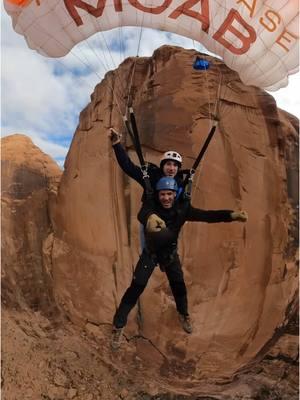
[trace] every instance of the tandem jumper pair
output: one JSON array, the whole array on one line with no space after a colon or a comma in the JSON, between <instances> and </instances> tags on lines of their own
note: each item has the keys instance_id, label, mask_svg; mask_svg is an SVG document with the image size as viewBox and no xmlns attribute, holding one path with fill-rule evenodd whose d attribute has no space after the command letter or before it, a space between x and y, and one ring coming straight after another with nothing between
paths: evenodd
<instances>
[{"instance_id":1,"label":"tandem jumper pair","mask_svg":"<svg viewBox=\"0 0 300 400\"><path fill-rule=\"evenodd\" d=\"M131 138L133 145L139 160L141 172L143 177L146 197L148 199L152 199L154 191L151 185L150 178L148 172L148 165L145 161L143 155L135 116L133 108L131 106L128 108L130 121L128 120L126 116L123 117L126 129ZM217 121L215 120L205 141L199 153L190 170L188 170L183 182L182 188L183 190L180 195L188 199L191 199L192 185L194 176L199 165L215 133L217 125Z\"/></svg>"},{"instance_id":2,"label":"tandem jumper pair","mask_svg":"<svg viewBox=\"0 0 300 400\"><path fill-rule=\"evenodd\" d=\"M153 190L148 172L148 165L145 161L143 156L136 119L132 105L132 99L131 88L134 73L135 71L135 66L134 64L132 71L131 81L128 92L127 115L129 114L129 121L125 113L123 117L124 124L128 133L131 138L134 147L139 160L141 172L143 178L146 198L152 199L154 191ZM187 199L191 199L191 195L193 179L197 169L215 133L217 127L219 114L219 104L222 82L222 74L220 71L219 75L219 79L213 113L209 113L209 117L213 122L211 128L199 153L190 170L184 170L185 176L181 189L178 193L178 197L183 196ZM210 68L210 62L203 58L196 56L193 65L193 69L202 71L206 74L206 70Z\"/></svg>"}]
</instances>

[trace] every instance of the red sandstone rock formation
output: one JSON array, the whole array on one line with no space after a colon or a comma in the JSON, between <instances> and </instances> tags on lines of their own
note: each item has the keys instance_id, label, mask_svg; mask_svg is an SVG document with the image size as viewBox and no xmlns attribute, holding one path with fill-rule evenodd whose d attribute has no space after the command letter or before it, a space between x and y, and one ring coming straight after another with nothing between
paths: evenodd
<instances>
[{"instance_id":1,"label":"red sandstone rock formation","mask_svg":"<svg viewBox=\"0 0 300 400\"><path fill-rule=\"evenodd\" d=\"M189 293L190 312L194 322L194 333L189 336L180 330L173 300L164 274L157 269L153 275L137 309L131 314L125 333L126 339L117 355L110 352L109 344L112 315L130 280L139 252L139 227L136 217L142 189L119 170L106 132L111 125L122 131L130 155L137 160L122 124L116 100L124 111L126 99L116 98L120 81L127 85L134 60L128 59L97 86L89 104L83 112L68 155L57 195L56 190L61 173L53 161L41 152L22 134L2 139L2 294L4 305L4 395L14 400L25 395L29 398L91 398L139 400L159 398L166 400L172 398L192 399L206 398L227 400L240 399L272 399L293 400L298 398L297 357L298 346L296 249L298 228L295 211L298 204L298 146L297 141L298 119L276 108L274 98L259 89L242 85L237 75L215 59L207 72L198 72L190 68L195 52L165 46L156 51L152 58L137 58L133 87L133 102L146 159L157 163L163 151L173 147L184 155L185 167L190 167L209 130L221 71L223 77L219 107L219 126L194 182L193 205L203 208L243 208L250 214L247 224L219 224L187 223L180 238L180 250ZM45 320L40 314L10 312L10 305L48 311L57 305L76 325ZM78 334L78 323L85 331Z\"/></svg>"},{"instance_id":2,"label":"red sandstone rock formation","mask_svg":"<svg viewBox=\"0 0 300 400\"><path fill-rule=\"evenodd\" d=\"M295 207L297 190L293 187L297 174L296 119L277 109L275 101L271 96L257 88L244 86L235 74L214 58L208 72L194 71L191 67L195 52L165 46L156 51L152 58L127 59L116 71L108 73L92 94L91 102L82 113L67 159L57 199L52 205L54 234L49 240L52 244L52 271L57 302L73 321L109 324L122 295L129 284L139 251L137 212L140 204L141 188L123 174L117 164L107 136L108 127L113 126L123 132L130 156L136 159L124 129L118 107L124 110L126 99L117 98L120 83L130 82L133 61L136 65L133 83L133 101L145 157L149 161L157 163L162 153L168 149L175 149L183 154L185 167L190 167L207 135L216 99L220 74L222 79L218 116L220 120L217 131L195 180L192 205L206 209L230 208L247 210L250 220L245 224L221 224L187 223L181 235L180 248L188 290L190 313L194 323L194 333L188 337L180 328L166 277L157 269L130 320L125 332L128 338L135 338L135 351L151 374L167 382L176 378L178 390L187 386L199 389L203 381L230 380L237 371L265 354L271 340L287 323L295 302L298 285L295 251Z\"/></svg>"},{"instance_id":3,"label":"red sandstone rock formation","mask_svg":"<svg viewBox=\"0 0 300 400\"><path fill-rule=\"evenodd\" d=\"M2 298L5 305L13 305L47 311L55 306L52 295L52 283L48 274L43 265L43 242L51 231L51 226L48 211L48 202L49 196L55 189L62 172L54 161L37 147L25 135L15 134L1 139L2 163L2 243Z\"/></svg>"}]
</instances>

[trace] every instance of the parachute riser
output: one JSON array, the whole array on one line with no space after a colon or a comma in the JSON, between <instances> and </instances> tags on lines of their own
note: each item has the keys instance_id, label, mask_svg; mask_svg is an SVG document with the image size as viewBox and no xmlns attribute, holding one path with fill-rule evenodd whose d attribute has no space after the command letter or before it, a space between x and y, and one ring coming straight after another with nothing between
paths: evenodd
<instances>
[{"instance_id":1,"label":"parachute riser","mask_svg":"<svg viewBox=\"0 0 300 400\"><path fill-rule=\"evenodd\" d=\"M132 141L140 163L140 167L142 174L143 179L145 188L146 198L153 198L153 189L151 185L150 177L148 173L148 164L145 162L141 148L141 145L136 121L133 109L131 105L128 109L129 113L130 123L126 116L123 117L125 124L127 130L130 136Z\"/></svg>"},{"instance_id":2,"label":"parachute riser","mask_svg":"<svg viewBox=\"0 0 300 400\"><path fill-rule=\"evenodd\" d=\"M212 115L213 119L213 123L209 133L193 165L183 182L184 194L185 198L191 199L192 185L194 176L196 171L215 133L219 120L219 102L221 90L222 82L222 73L220 73L220 76L217 91L215 107Z\"/></svg>"},{"instance_id":3,"label":"parachute riser","mask_svg":"<svg viewBox=\"0 0 300 400\"><path fill-rule=\"evenodd\" d=\"M217 124L215 123L211 129L208 135L204 144L201 149L199 154L188 174L185 178L183 182L183 186L185 189L185 195L190 198L191 194L192 183L193 181L194 175L201 161L216 130Z\"/></svg>"}]
</instances>

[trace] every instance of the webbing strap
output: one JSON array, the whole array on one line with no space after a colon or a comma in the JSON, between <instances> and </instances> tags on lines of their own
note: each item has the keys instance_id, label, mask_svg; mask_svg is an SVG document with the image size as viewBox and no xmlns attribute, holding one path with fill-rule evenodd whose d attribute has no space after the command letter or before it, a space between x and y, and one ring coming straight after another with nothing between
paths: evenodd
<instances>
[{"instance_id":1,"label":"webbing strap","mask_svg":"<svg viewBox=\"0 0 300 400\"><path fill-rule=\"evenodd\" d=\"M126 116L123 116L123 118L124 124L129 135L133 143L134 147L136 147L134 136L132 131L131 128L130 124Z\"/></svg>"},{"instance_id":2,"label":"webbing strap","mask_svg":"<svg viewBox=\"0 0 300 400\"><path fill-rule=\"evenodd\" d=\"M193 165L192 169L195 173L195 171L199 165L205 153L212 138L216 130L216 125L213 125L202 147L198 156Z\"/></svg>"},{"instance_id":3,"label":"webbing strap","mask_svg":"<svg viewBox=\"0 0 300 400\"><path fill-rule=\"evenodd\" d=\"M144 182L146 195L148 198L153 196L153 190L148 172L148 166L145 161L142 152L137 125L133 109L130 105L129 109L130 123L130 124L126 117L124 117L125 124L128 132L129 133L136 151L137 155L139 159L142 175Z\"/></svg>"},{"instance_id":4,"label":"webbing strap","mask_svg":"<svg viewBox=\"0 0 300 400\"><path fill-rule=\"evenodd\" d=\"M134 112L132 107L129 107L129 112L131 125L134 137L136 151L140 162L142 168L143 166L143 169L146 165L141 149L141 145L140 143L138 131L135 117Z\"/></svg>"},{"instance_id":5,"label":"webbing strap","mask_svg":"<svg viewBox=\"0 0 300 400\"><path fill-rule=\"evenodd\" d=\"M197 168L199 165L203 157L216 130L217 125L216 121L210 131L198 155L193 165L183 182L183 186L185 189L185 194L189 199L191 196L191 191L193 178Z\"/></svg>"}]
</instances>

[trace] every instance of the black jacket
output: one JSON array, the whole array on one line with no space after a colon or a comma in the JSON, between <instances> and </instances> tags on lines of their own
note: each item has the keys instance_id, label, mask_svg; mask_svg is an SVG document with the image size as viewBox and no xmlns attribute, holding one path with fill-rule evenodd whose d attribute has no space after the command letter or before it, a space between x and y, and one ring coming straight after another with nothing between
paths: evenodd
<instances>
[{"instance_id":1,"label":"black jacket","mask_svg":"<svg viewBox=\"0 0 300 400\"><path fill-rule=\"evenodd\" d=\"M179 233L181 228L186 221L198 221L210 223L225 222L232 222L233 220L231 216L232 210L204 210L197 208L195 208L191 205L189 200L182 200L175 202L172 208L167 209L162 207L158 201L149 201L144 204L138 214L139 221L146 227L148 218L152 213L156 214L165 221L167 229L163 229L160 233L149 233L145 231L145 237L147 246L153 252L163 249L170 251L176 247Z\"/></svg>"},{"instance_id":2,"label":"black jacket","mask_svg":"<svg viewBox=\"0 0 300 400\"><path fill-rule=\"evenodd\" d=\"M118 144L112 145L119 165L124 172L133 179L136 180L145 190L145 186L143 176L140 167L132 162L127 153L121 144L117 143ZM154 164L150 163L148 165L148 172L152 189L155 190L156 185L160 178L164 177L162 169ZM181 187L183 182L183 171L179 171L175 177L178 187ZM143 194L143 201L145 200L145 196Z\"/></svg>"}]
</instances>

